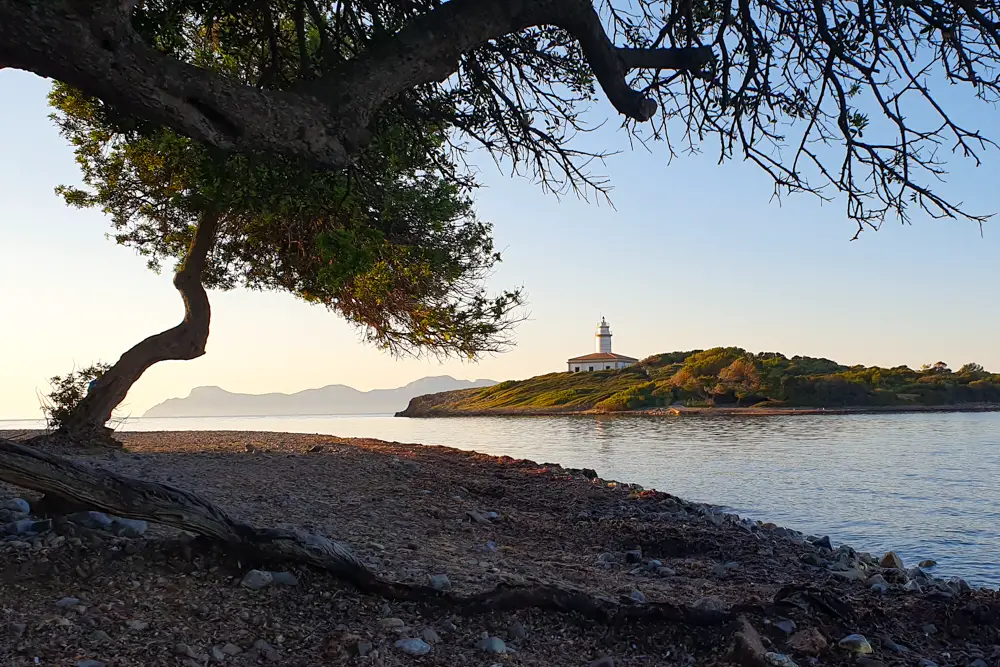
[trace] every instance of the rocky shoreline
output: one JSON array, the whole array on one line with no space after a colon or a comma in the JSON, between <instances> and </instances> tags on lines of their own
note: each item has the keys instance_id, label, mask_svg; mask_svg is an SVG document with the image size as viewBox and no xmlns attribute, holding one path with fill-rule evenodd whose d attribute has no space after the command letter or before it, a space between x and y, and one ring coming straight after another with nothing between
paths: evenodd
<instances>
[{"instance_id":1,"label":"rocky shoreline","mask_svg":"<svg viewBox=\"0 0 1000 667\"><path fill-rule=\"evenodd\" d=\"M298 525L348 542L380 576L471 593L496 587L548 583L615 599L638 610L661 601L731 612L731 621L720 625L643 621L611 627L558 611L534 609L456 616L445 608L369 597L321 573L294 568L265 569L182 534L97 513L77 514L54 522L33 512L39 500L23 490L0 486L0 664L7 665L307 665L641 665L785 667L826 664L990 667L1000 664L1000 594L929 574L930 562L908 567L894 554L870 555L820 537L761 523L635 485L600 479L598 472L436 447L280 433L189 432L125 434L125 452L73 455L79 461L193 490L258 525Z\"/></svg>"}]
</instances>

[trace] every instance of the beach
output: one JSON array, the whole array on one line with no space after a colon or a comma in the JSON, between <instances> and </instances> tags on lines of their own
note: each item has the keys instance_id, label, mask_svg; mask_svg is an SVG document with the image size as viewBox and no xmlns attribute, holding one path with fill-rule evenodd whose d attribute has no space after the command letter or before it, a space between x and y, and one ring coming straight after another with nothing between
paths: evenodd
<instances>
[{"instance_id":1,"label":"beach","mask_svg":"<svg viewBox=\"0 0 1000 667\"><path fill-rule=\"evenodd\" d=\"M463 596L505 587L558 586L638 612L608 625L573 612L532 608L459 615L444 605L390 600L363 593L326 573L287 563L278 582L248 587L247 574L258 565L218 547L152 524L141 536L71 527L0 541L0 605L5 641L0 643L0 665L75 665L90 659L109 665L275 664L456 665L742 665L877 664L997 665L1000 658L1000 595L934 579L910 563L879 567L884 555L811 541L793 531L740 518L657 491L599 478L599 472L446 448L306 434L190 431L123 433L124 451L63 454L85 463L197 493L253 526L293 526L348 543L369 569L388 580L437 586ZM721 612L725 619L708 623L646 618L640 611L659 604ZM0 484L0 501L22 498L33 504L38 495Z\"/></svg>"}]
</instances>

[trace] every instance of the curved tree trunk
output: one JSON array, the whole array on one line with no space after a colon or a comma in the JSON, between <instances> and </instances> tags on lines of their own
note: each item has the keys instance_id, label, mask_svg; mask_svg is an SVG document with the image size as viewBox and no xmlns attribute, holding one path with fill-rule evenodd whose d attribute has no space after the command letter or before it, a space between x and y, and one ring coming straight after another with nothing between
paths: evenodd
<instances>
[{"instance_id":1,"label":"curved tree trunk","mask_svg":"<svg viewBox=\"0 0 1000 667\"><path fill-rule=\"evenodd\" d=\"M214 244L220 216L213 212L202 216L185 260L175 275L173 282L183 299L185 310L184 319L177 326L147 338L125 352L109 370L98 378L84 399L78 404L69 420L61 426L60 433L76 443L110 442L111 430L104 425L111 419L113 410L122 402L133 385L149 367L161 361L194 359L204 354L210 327L210 306L207 294L202 284L202 274L206 264L208 254Z\"/></svg>"}]
</instances>

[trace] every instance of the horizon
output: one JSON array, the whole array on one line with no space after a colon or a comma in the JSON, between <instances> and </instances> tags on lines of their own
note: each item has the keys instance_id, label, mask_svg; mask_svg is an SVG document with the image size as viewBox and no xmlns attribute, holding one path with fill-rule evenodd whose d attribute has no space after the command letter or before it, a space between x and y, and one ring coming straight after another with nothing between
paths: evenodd
<instances>
[{"instance_id":1,"label":"horizon","mask_svg":"<svg viewBox=\"0 0 1000 667\"><path fill-rule=\"evenodd\" d=\"M210 291L214 319L206 355L192 361L159 363L146 372L121 407L134 414L199 386L223 386L233 393L289 393L340 383L362 391L402 385L425 376L449 375L457 379L521 379L563 370L566 358L592 351L594 327L603 313L612 327L615 352L641 358L668 350L706 349L735 342L742 348L832 359L846 365L919 366L944 359L954 368L970 361L1000 369L1000 351L993 332L1000 329L1000 312L989 307L1000 288L1000 277L991 269L1000 257L1000 242L990 227L916 216L912 225L890 223L851 242L856 227L845 218L842 199L826 206L812 196L794 195L772 203L770 182L754 168L741 162L717 166L711 152L669 160L662 145L630 152L625 135L603 127L578 141L622 151L599 170L611 179L614 206L545 194L528 179L506 176L484 158L479 177L484 186L474 193L478 215L494 224L494 238L505 259L486 285L493 291L524 285L530 316L515 330L516 348L472 363L454 359L396 359L361 342L356 330L337 316L285 294ZM47 379L99 360L112 362L138 341L177 323L183 309L167 274L150 273L141 257L105 238L111 225L100 211L68 209L52 188L81 181L71 150L47 117L48 81L10 69L0 71L0 87L7 102L0 110L0 140L8 149L0 159L0 225L7 240L0 254L1 307L11 323L0 331L0 344L7 353L4 384L0 386L0 419L39 418L39 393L47 390ZM1000 206L991 176L998 164L994 150L979 170L955 158L943 193L962 200L974 211L997 212ZM604 100L593 105L598 118L612 113ZM972 122L987 122L989 115L970 107Z\"/></svg>"}]
</instances>

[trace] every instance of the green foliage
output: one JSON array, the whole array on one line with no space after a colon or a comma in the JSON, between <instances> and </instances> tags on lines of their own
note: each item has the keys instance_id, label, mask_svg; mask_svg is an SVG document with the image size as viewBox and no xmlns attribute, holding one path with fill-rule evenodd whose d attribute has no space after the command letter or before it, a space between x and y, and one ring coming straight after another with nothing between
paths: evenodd
<instances>
[{"instance_id":1,"label":"green foliage","mask_svg":"<svg viewBox=\"0 0 1000 667\"><path fill-rule=\"evenodd\" d=\"M89 384L110 369L110 365L100 362L92 365L69 373L63 376L55 376L49 379L50 390L42 399L42 410L49 428L54 430L62 427L67 424L75 408L87 394Z\"/></svg>"},{"instance_id":2,"label":"green foliage","mask_svg":"<svg viewBox=\"0 0 1000 667\"><path fill-rule=\"evenodd\" d=\"M49 97L59 129L73 146L83 174L84 188L64 186L57 190L71 206L100 209L111 217L115 240L147 257L151 269L182 261L201 217L208 210L221 213L218 235L202 279L207 288L279 290L327 307L361 328L367 340L394 353L452 353L469 357L506 348L522 297L517 290L488 295L482 284L501 259L493 246L491 225L476 218L470 197L474 181L457 173L447 142L454 128L439 115L415 112L412 100L402 99L381 109L368 128L373 136L350 170L334 171L270 154L225 155L160 127L121 115L107 104L57 83ZM294 16L275 24L276 35L262 34L263 27L241 15L182 1L165 5L147 3L137 14L137 29L158 48L186 61L270 88L285 89L312 77L304 63L331 65L332 52L321 54L318 34L299 52L268 53L269 36L279 44L298 44ZM193 19L203 11L213 16L209 24ZM392 22L392 11L379 19Z\"/></svg>"},{"instance_id":3,"label":"green foliage","mask_svg":"<svg viewBox=\"0 0 1000 667\"><path fill-rule=\"evenodd\" d=\"M840 365L828 359L796 356L789 358L777 353L749 353L738 347L656 354L629 368L613 371L548 374L521 381L507 381L489 388L442 394L430 412L552 412L591 410L617 412L669 406L677 402L693 408L728 405L762 407L874 407L914 405L937 406L983 403L1000 404L1000 375L988 373L977 364L967 364L954 373L943 364L929 365L918 372L905 366L888 368Z\"/></svg>"}]
</instances>

